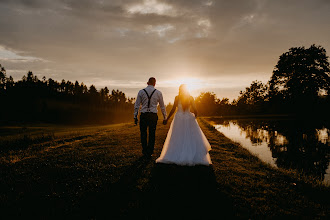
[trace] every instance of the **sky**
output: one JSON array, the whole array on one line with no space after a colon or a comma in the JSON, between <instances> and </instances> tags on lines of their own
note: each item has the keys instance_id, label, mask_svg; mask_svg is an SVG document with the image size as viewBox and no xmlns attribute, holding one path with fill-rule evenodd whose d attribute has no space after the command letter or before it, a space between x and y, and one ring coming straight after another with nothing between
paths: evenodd
<instances>
[{"instance_id":1,"label":"sky","mask_svg":"<svg viewBox=\"0 0 330 220\"><path fill-rule=\"evenodd\" d=\"M308 47L312 44L320 45L330 51L330 0L155 0L4 0L0 0L0 64L6 68L7 74L18 80L30 70L41 79L44 76L60 81L65 80L84 82L88 86L93 84L99 89L106 86L110 89L119 89L131 97L135 97L138 91L146 86L147 79L152 76L157 79L156 87L162 92L166 103L173 101L181 83L186 83L191 90L191 94L195 96L204 91L214 92L218 98L226 97L231 100L237 98L240 90L245 90L255 79L266 83L269 79L280 55L292 47L304 46Z\"/></svg>"}]
</instances>

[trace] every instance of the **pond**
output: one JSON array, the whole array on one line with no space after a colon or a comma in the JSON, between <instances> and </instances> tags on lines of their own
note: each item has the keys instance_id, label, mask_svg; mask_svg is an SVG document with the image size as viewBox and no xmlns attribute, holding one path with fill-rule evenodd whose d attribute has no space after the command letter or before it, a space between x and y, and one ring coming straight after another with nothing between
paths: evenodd
<instances>
[{"instance_id":1,"label":"pond","mask_svg":"<svg viewBox=\"0 0 330 220\"><path fill-rule=\"evenodd\" d=\"M328 123L320 121L294 120L290 119L247 119L227 120L219 118L209 118L216 129L232 140L241 144L241 146L247 149L252 153L257 156L263 161L275 167L298 170L310 175L316 176L326 183L330 184L330 127Z\"/></svg>"}]
</instances>

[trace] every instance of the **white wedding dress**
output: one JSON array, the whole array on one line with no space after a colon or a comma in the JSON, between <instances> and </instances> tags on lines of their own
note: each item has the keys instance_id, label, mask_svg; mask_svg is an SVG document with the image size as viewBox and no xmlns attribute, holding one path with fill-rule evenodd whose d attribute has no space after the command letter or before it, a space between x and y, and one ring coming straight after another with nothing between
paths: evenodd
<instances>
[{"instance_id":1,"label":"white wedding dress","mask_svg":"<svg viewBox=\"0 0 330 220\"><path fill-rule=\"evenodd\" d=\"M176 113L172 122L160 156L156 161L156 163L165 163L191 166L196 165L209 165L212 163L208 152L212 149L207 139L202 131L199 126L194 114L190 112L190 107L184 111L179 100L178 105L178 109Z\"/></svg>"}]
</instances>

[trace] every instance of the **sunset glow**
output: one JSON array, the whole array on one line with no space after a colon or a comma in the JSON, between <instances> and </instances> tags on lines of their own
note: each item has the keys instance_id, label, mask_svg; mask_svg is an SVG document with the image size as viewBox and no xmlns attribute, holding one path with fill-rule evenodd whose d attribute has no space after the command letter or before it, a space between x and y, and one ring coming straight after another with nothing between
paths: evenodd
<instances>
[{"instance_id":1,"label":"sunset glow","mask_svg":"<svg viewBox=\"0 0 330 220\"><path fill-rule=\"evenodd\" d=\"M215 217L221 219L275 219L282 218L313 219L321 217L330 220L330 43L330 0L59 0L0 0L0 155L0 174L1 178L0 211L2 219L18 219L24 217L35 219L133 219L211 219Z\"/></svg>"},{"instance_id":2,"label":"sunset glow","mask_svg":"<svg viewBox=\"0 0 330 220\"><path fill-rule=\"evenodd\" d=\"M191 93L198 89L205 87L205 85L201 79L195 78L181 78L171 81L168 82L168 83L173 85L173 87L177 87L177 88L182 84L186 84L189 91Z\"/></svg>"},{"instance_id":3,"label":"sunset glow","mask_svg":"<svg viewBox=\"0 0 330 220\"><path fill-rule=\"evenodd\" d=\"M65 80L84 82L88 86L95 85L98 90L104 87L122 90L128 97L135 97L137 92L144 87L149 77L154 76L157 80L157 86L164 94L165 102L172 101L180 84L185 83L194 97L205 91L213 92L219 97L226 97L232 100L238 98L239 92L250 85L253 80L268 81L280 55L291 47L318 44L329 50L330 46L329 38L330 29L322 28L329 19L330 4L325 1L320 2L308 1L287 3L287 1L250 1L246 0L232 1L162 1L158 0L120 1L32 1L4 1L0 3L1 14L7 19L0 19L2 33L0 47L0 63L6 67L7 74L18 80L30 70L40 79L44 76L58 81Z\"/></svg>"}]
</instances>

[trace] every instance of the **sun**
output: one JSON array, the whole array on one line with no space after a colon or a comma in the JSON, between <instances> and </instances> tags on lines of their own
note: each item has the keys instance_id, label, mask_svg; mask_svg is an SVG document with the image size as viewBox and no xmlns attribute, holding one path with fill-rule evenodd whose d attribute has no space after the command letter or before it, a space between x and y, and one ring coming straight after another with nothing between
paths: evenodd
<instances>
[{"instance_id":1,"label":"sun","mask_svg":"<svg viewBox=\"0 0 330 220\"><path fill-rule=\"evenodd\" d=\"M179 87L182 84L186 84L188 91L189 89L190 94L192 94L196 92L203 87L204 87L202 80L201 80L197 78L182 78L175 80L175 85Z\"/></svg>"},{"instance_id":2,"label":"sun","mask_svg":"<svg viewBox=\"0 0 330 220\"><path fill-rule=\"evenodd\" d=\"M177 94L178 89L181 84L186 84L188 90L191 96L196 97L203 91L205 90L205 88L209 86L209 83L207 82L203 79L196 77L183 77L181 76L177 78L173 78L169 80L161 80L159 85L160 87L171 88L173 92L173 94Z\"/></svg>"}]
</instances>

